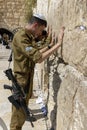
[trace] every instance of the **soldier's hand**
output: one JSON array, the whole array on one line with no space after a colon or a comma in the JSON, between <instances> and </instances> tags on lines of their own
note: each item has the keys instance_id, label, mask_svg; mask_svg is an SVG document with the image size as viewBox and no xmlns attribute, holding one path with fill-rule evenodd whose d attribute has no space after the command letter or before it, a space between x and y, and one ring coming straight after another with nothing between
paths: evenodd
<instances>
[{"instance_id":1,"label":"soldier's hand","mask_svg":"<svg viewBox=\"0 0 87 130\"><path fill-rule=\"evenodd\" d=\"M48 26L47 31L49 39L50 37L50 43L52 40L52 26Z\"/></svg>"},{"instance_id":2,"label":"soldier's hand","mask_svg":"<svg viewBox=\"0 0 87 130\"><path fill-rule=\"evenodd\" d=\"M60 44L61 45L63 40L65 27L63 26L60 30L58 37L58 44Z\"/></svg>"},{"instance_id":3,"label":"soldier's hand","mask_svg":"<svg viewBox=\"0 0 87 130\"><path fill-rule=\"evenodd\" d=\"M51 43L54 44L55 44L55 33L56 32L52 33L52 38Z\"/></svg>"}]
</instances>

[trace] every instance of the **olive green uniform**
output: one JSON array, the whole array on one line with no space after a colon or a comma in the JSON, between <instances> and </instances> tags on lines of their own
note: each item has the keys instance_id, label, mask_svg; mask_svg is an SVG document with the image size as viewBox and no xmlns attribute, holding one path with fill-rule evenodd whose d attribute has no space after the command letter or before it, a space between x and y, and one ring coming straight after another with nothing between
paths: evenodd
<instances>
[{"instance_id":1,"label":"olive green uniform","mask_svg":"<svg viewBox=\"0 0 87 130\"><path fill-rule=\"evenodd\" d=\"M27 106L29 100L32 95L33 87L33 81L34 71L35 63L37 63L37 62L41 57L42 56L40 52L38 51L42 48L46 47L49 43L50 39L48 38L45 42L44 38L43 40L36 43L33 36L28 32L24 29L23 29L19 31L15 34L12 45L14 61L14 66L13 71L14 69L14 74L18 82L24 89L26 93L26 100ZM11 119L10 130L21 130L26 118L24 113L22 109L16 109L13 105L12 107L12 115Z\"/></svg>"},{"instance_id":2,"label":"olive green uniform","mask_svg":"<svg viewBox=\"0 0 87 130\"><path fill-rule=\"evenodd\" d=\"M38 44L35 44L33 36L28 32L24 29L23 29L19 31L15 34L12 45L14 61L14 69L13 67L14 74L18 82L24 89L25 91L26 89L26 103L28 104L29 99L32 95L33 85L33 83L34 67L37 62L41 57L42 56L40 52L39 53L39 48ZM13 105L12 108L12 115L11 119L10 130L21 130L23 125L25 121L25 115L22 109L16 109Z\"/></svg>"}]
</instances>

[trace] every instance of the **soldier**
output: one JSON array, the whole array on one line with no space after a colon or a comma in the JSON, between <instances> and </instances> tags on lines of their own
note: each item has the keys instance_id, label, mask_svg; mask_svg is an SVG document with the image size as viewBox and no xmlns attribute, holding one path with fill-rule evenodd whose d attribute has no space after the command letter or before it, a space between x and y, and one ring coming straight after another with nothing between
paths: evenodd
<instances>
[{"instance_id":1,"label":"soldier","mask_svg":"<svg viewBox=\"0 0 87 130\"><path fill-rule=\"evenodd\" d=\"M47 22L44 16L39 14L34 14L36 15L33 15L29 22L24 29L19 30L15 35L13 41L12 45L13 53L13 69L15 77L20 85L24 90L26 94L26 103L28 106L29 99L30 99L32 95L33 85L33 79L35 63L40 63L50 56L53 52L57 50L61 45L64 32L64 28L62 28L60 33L58 43L51 48L51 46L47 46L39 50L37 45L35 45L35 38L41 35L43 30L46 28L47 24ZM22 130L22 127L26 119L25 115L22 109L16 109L13 105L12 108L12 114L11 119L10 130Z\"/></svg>"}]
</instances>

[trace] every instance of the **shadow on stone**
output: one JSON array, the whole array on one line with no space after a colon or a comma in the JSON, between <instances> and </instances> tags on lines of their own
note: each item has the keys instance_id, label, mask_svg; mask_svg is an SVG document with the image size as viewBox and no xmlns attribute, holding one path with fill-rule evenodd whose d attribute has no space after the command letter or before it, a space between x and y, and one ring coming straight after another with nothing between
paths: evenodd
<instances>
[{"instance_id":1,"label":"shadow on stone","mask_svg":"<svg viewBox=\"0 0 87 130\"><path fill-rule=\"evenodd\" d=\"M0 127L4 130L8 130L6 125L4 121L3 122L2 118L0 118Z\"/></svg>"}]
</instances>

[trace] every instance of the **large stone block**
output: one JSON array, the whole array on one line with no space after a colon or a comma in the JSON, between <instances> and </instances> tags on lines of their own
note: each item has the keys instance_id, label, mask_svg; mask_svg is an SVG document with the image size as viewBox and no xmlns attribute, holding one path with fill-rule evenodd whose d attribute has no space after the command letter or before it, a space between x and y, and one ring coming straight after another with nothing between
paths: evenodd
<instances>
[{"instance_id":1,"label":"large stone block","mask_svg":"<svg viewBox=\"0 0 87 130\"><path fill-rule=\"evenodd\" d=\"M81 72L86 76L87 76L87 32L85 29L84 31L79 28L81 27L74 29L70 31L69 30L65 32L65 36L63 44L63 48L61 48L62 50L62 54L64 61L71 65L77 69Z\"/></svg>"},{"instance_id":2,"label":"large stone block","mask_svg":"<svg viewBox=\"0 0 87 130\"><path fill-rule=\"evenodd\" d=\"M86 130L87 128L87 108L86 110L87 106L87 82L82 73L80 73L72 67L71 66L67 66L66 68L65 75L62 80L58 94L57 101L58 105L57 112L57 126L56 130Z\"/></svg>"},{"instance_id":3,"label":"large stone block","mask_svg":"<svg viewBox=\"0 0 87 130\"><path fill-rule=\"evenodd\" d=\"M74 1L68 0L44 0L46 1L37 0L37 3L36 12L41 13L42 13L47 17L48 25L52 26L53 30L54 33L55 31L57 36L62 25L64 25L66 29L65 30L65 34L63 42L62 50L62 54L64 61L73 66L81 72L84 73L85 76L87 76L87 42L87 11L86 0L81 1L79 0L72 0ZM59 51L59 55L61 55L60 53Z\"/></svg>"}]
</instances>

